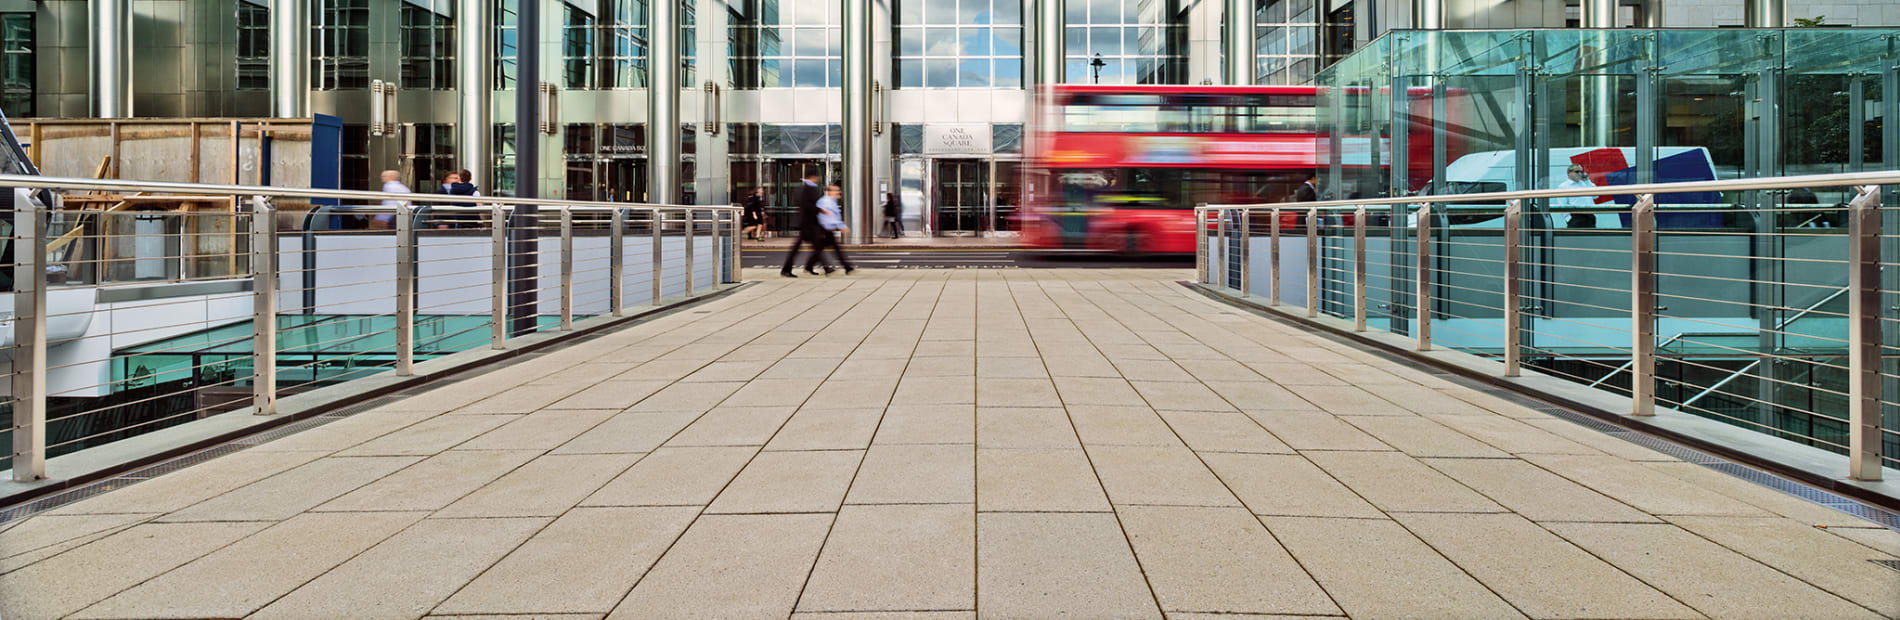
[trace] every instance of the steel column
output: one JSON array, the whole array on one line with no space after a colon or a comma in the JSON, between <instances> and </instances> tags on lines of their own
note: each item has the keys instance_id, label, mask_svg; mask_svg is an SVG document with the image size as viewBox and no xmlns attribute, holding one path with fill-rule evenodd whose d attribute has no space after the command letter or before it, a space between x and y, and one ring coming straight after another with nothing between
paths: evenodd
<instances>
[{"instance_id":1,"label":"steel column","mask_svg":"<svg viewBox=\"0 0 1900 620\"><path fill-rule=\"evenodd\" d=\"M655 207L651 212L651 281L652 305L659 306L663 298L663 245L664 211Z\"/></svg>"},{"instance_id":2,"label":"steel column","mask_svg":"<svg viewBox=\"0 0 1900 620\"><path fill-rule=\"evenodd\" d=\"M1214 283L1209 277L1208 261L1209 243L1206 222L1208 215L1213 212L1206 209L1206 204L1201 204L1194 210L1193 223L1196 242L1196 281L1206 284Z\"/></svg>"},{"instance_id":3,"label":"steel column","mask_svg":"<svg viewBox=\"0 0 1900 620\"><path fill-rule=\"evenodd\" d=\"M1434 298L1432 293L1433 279L1431 244L1432 240L1431 209L1429 204L1421 204L1416 213L1416 251L1415 294L1414 298L1416 347L1418 351L1428 351L1432 349L1431 319Z\"/></svg>"},{"instance_id":4,"label":"steel column","mask_svg":"<svg viewBox=\"0 0 1900 620\"><path fill-rule=\"evenodd\" d=\"M609 301L612 315L617 317L625 315L624 284L624 243L625 209L614 209L611 216L609 246Z\"/></svg>"},{"instance_id":5,"label":"steel column","mask_svg":"<svg viewBox=\"0 0 1900 620\"><path fill-rule=\"evenodd\" d=\"M1238 265L1239 271L1239 290L1243 296L1251 294L1250 249L1250 234L1251 210L1243 208L1238 210L1239 218L1237 223L1239 235L1237 252L1239 259Z\"/></svg>"},{"instance_id":6,"label":"steel column","mask_svg":"<svg viewBox=\"0 0 1900 620\"><path fill-rule=\"evenodd\" d=\"M1877 481L1882 479L1883 444L1881 355L1883 345L1882 320L1880 185L1861 187L1861 194L1849 204L1848 290L1847 294L1849 365L1848 373L1849 392L1847 417L1850 429L1848 448L1850 477L1857 480Z\"/></svg>"},{"instance_id":7,"label":"steel column","mask_svg":"<svg viewBox=\"0 0 1900 620\"><path fill-rule=\"evenodd\" d=\"M1367 209L1363 206L1355 208L1354 240L1354 330L1358 332L1367 331L1367 288L1366 284L1367 264L1366 234L1367 220Z\"/></svg>"},{"instance_id":8,"label":"steel column","mask_svg":"<svg viewBox=\"0 0 1900 620\"><path fill-rule=\"evenodd\" d=\"M664 204L678 204L680 193L681 126L679 111L681 62L679 0L647 0L649 42L647 50L649 59L658 59L647 63L649 75L647 90L649 121L647 128L648 152L648 202Z\"/></svg>"},{"instance_id":9,"label":"steel column","mask_svg":"<svg viewBox=\"0 0 1900 620\"><path fill-rule=\"evenodd\" d=\"M1249 85L1253 83L1255 71L1254 0L1225 0L1224 43L1226 48L1225 83L1229 85Z\"/></svg>"},{"instance_id":10,"label":"steel column","mask_svg":"<svg viewBox=\"0 0 1900 620\"><path fill-rule=\"evenodd\" d=\"M563 206L560 210L560 247L561 251L560 268L560 330L569 331L573 330L574 298L573 281L574 263L573 222L571 209Z\"/></svg>"},{"instance_id":11,"label":"steel column","mask_svg":"<svg viewBox=\"0 0 1900 620\"><path fill-rule=\"evenodd\" d=\"M1058 0L1033 0L1035 46L1030 75L1032 86L1042 87L1063 83L1065 76L1065 2ZM1045 106L1052 102L1044 101Z\"/></svg>"},{"instance_id":12,"label":"steel column","mask_svg":"<svg viewBox=\"0 0 1900 620\"><path fill-rule=\"evenodd\" d=\"M459 116L457 130L460 159L474 178L466 181L494 193L493 177L491 96L494 91L492 72L494 60L489 43L495 34L491 24L494 8L491 0L457 0L455 18L458 47L457 56Z\"/></svg>"},{"instance_id":13,"label":"steel column","mask_svg":"<svg viewBox=\"0 0 1900 620\"><path fill-rule=\"evenodd\" d=\"M13 481L30 482L46 478L46 382L47 360L46 321L46 254L47 206L38 203L30 189L14 189L13 214L15 254L13 302L12 399L11 431L13 440L12 467ZM52 208L56 210L60 207L56 201Z\"/></svg>"},{"instance_id":14,"label":"steel column","mask_svg":"<svg viewBox=\"0 0 1900 620\"><path fill-rule=\"evenodd\" d=\"M1520 200L1510 200L1506 207L1502 241L1504 260L1503 326L1504 332L1504 377L1516 377L1521 374L1521 345L1523 301L1521 290L1521 253L1520 248L1522 213L1522 204Z\"/></svg>"},{"instance_id":15,"label":"steel column","mask_svg":"<svg viewBox=\"0 0 1900 620\"><path fill-rule=\"evenodd\" d=\"M277 371L276 356L278 329L276 320L279 267L278 261L276 212L269 198L255 195L252 199L252 216L250 257L253 276L252 289L254 305L253 320L253 404L256 415L276 414Z\"/></svg>"},{"instance_id":16,"label":"steel column","mask_svg":"<svg viewBox=\"0 0 1900 620\"><path fill-rule=\"evenodd\" d=\"M1753 28L1781 28L1786 26L1786 0L1744 0L1744 27Z\"/></svg>"},{"instance_id":17,"label":"steel column","mask_svg":"<svg viewBox=\"0 0 1900 620\"><path fill-rule=\"evenodd\" d=\"M1281 303L1280 261L1280 208L1273 208L1270 213L1271 223L1269 229L1270 249L1269 266L1269 305L1277 306Z\"/></svg>"},{"instance_id":18,"label":"steel column","mask_svg":"<svg viewBox=\"0 0 1900 620\"><path fill-rule=\"evenodd\" d=\"M1210 270L1218 274L1216 278L1220 288L1231 288L1228 278L1227 265L1232 250L1227 237L1228 215L1231 211L1227 209L1220 209L1216 211L1215 234L1214 238L1218 240L1221 252L1220 256L1221 260L1218 265L1210 265Z\"/></svg>"},{"instance_id":19,"label":"steel column","mask_svg":"<svg viewBox=\"0 0 1900 620\"><path fill-rule=\"evenodd\" d=\"M1307 218L1307 251L1306 314L1308 318L1317 317L1319 312L1319 279L1322 272L1319 264L1320 258L1318 229L1320 225L1320 218L1318 208L1309 208Z\"/></svg>"},{"instance_id":20,"label":"steel column","mask_svg":"<svg viewBox=\"0 0 1900 620\"><path fill-rule=\"evenodd\" d=\"M90 86L88 90L89 112L95 118L125 118L133 116L133 102L131 73L133 69L133 4L131 0L88 0L88 53ZM272 10L272 29L278 29L276 11ZM278 0L272 4L288 3L299 4L298 0ZM299 39L308 34L299 32ZM273 80L282 79L273 73Z\"/></svg>"},{"instance_id":21,"label":"steel column","mask_svg":"<svg viewBox=\"0 0 1900 620\"><path fill-rule=\"evenodd\" d=\"M508 214L501 204L491 204L491 349L504 350L509 333L507 308L509 287L508 232Z\"/></svg>"},{"instance_id":22,"label":"steel column","mask_svg":"<svg viewBox=\"0 0 1900 620\"><path fill-rule=\"evenodd\" d=\"M415 318L416 272L416 235L414 227L414 208L404 201L395 207L397 250L395 259L396 333L396 352L395 375L408 376L413 374Z\"/></svg>"},{"instance_id":23,"label":"steel column","mask_svg":"<svg viewBox=\"0 0 1900 620\"><path fill-rule=\"evenodd\" d=\"M270 38L269 77L272 101L271 115L276 118L305 118L310 116L309 104L310 82L309 70L310 58L310 41L313 37L310 21L310 4L308 0L271 0L269 19Z\"/></svg>"},{"instance_id":24,"label":"steel column","mask_svg":"<svg viewBox=\"0 0 1900 620\"><path fill-rule=\"evenodd\" d=\"M696 235L696 211L692 209L684 209L684 243L685 281L685 296L692 297L696 288L696 266L694 242Z\"/></svg>"},{"instance_id":25,"label":"steel column","mask_svg":"<svg viewBox=\"0 0 1900 620\"><path fill-rule=\"evenodd\" d=\"M842 214L850 238L839 241L869 243L875 233L868 224L872 220L869 216L875 202L874 169L876 154L874 150L871 122L873 57L871 51L872 31L871 0L843 0L843 83L841 88L843 120Z\"/></svg>"},{"instance_id":26,"label":"steel column","mask_svg":"<svg viewBox=\"0 0 1900 620\"><path fill-rule=\"evenodd\" d=\"M1632 215L1632 341L1632 414L1639 416L1654 416L1655 399L1654 358L1657 308L1655 297L1655 226L1654 198L1653 194L1643 194L1634 207Z\"/></svg>"}]
</instances>

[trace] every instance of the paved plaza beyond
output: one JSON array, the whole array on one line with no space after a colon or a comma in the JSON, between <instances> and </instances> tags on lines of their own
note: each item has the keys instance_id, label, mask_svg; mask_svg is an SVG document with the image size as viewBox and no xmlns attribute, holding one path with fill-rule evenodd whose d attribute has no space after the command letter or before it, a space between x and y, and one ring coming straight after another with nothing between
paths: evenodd
<instances>
[{"instance_id":1,"label":"paved plaza beyond","mask_svg":"<svg viewBox=\"0 0 1900 620\"><path fill-rule=\"evenodd\" d=\"M867 270L850 277L779 279L773 271L748 271L756 283L726 296L434 387L421 394L27 518L0 529L0 616L7 618L501 618L1142 618L1861 618L1900 617L1900 572L1869 560L1900 561L1900 532L1629 443L1469 384L1205 297L1181 285L1183 269L1051 270Z\"/></svg>"}]
</instances>

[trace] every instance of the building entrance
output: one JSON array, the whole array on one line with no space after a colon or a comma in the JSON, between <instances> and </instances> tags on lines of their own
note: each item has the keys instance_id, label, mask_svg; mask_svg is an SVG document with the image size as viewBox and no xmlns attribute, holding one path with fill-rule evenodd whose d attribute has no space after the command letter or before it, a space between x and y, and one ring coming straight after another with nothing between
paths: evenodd
<instances>
[{"instance_id":1,"label":"building entrance","mask_svg":"<svg viewBox=\"0 0 1900 620\"><path fill-rule=\"evenodd\" d=\"M933 211L935 233L944 236L974 236L993 230L990 204L989 161L974 159L936 159L934 163Z\"/></svg>"},{"instance_id":2,"label":"building entrance","mask_svg":"<svg viewBox=\"0 0 1900 620\"><path fill-rule=\"evenodd\" d=\"M797 235L794 198L806 174L816 172L821 176L820 187L837 182L839 178L840 162L817 158L783 158L771 160L765 168L766 177L763 184L768 187L767 206L768 228L775 235Z\"/></svg>"}]
</instances>

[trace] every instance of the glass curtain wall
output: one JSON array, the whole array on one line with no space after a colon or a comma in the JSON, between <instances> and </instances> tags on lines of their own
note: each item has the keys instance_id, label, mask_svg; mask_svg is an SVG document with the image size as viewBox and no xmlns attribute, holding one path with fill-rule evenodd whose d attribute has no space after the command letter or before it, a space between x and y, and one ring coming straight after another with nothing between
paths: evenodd
<instances>
[{"instance_id":1,"label":"glass curtain wall","mask_svg":"<svg viewBox=\"0 0 1900 620\"><path fill-rule=\"evenodd\" d=\"M1588 385L1627 392L1632 381L1631 210L1638 197L1609 189L1621 185L1891 169L1900 156L1900 38L1896 29L1393 31L1318 74L1322 198L1457 194L1539 188L1605 187L1601 196L1526 201L1518 236L1521 322L1505 326L1503 204L1475 201L1434 208L1433 270L1437 280L1429 313L1437 345L1501 357L1508 327L1518 328L1524 364ZM1774 190L1662 194L1656 197L1657 391L1660 404L1733 425L1839 452L1847 443L1846 210L1851 188L1817 187ZM1416 215L1408 208L1377 207L1368 221L1368 325L1410 335L1420 317L1409 260ZM1351 227L1344 217L1322 222L1321 311L1352 317ZM1888 464L1900 453L1900 370L1890 349L1882 366ZM1887 311L1884 346L1900 345L1900 322ZM1887 213L1882 237L1900 238L1900 216ZM1882 261L1900 263L1900 243L1885 239ZM1886 269L1883 291L1900 291L1900 270ZM1900 306L1891 292L1881 308Z\"/></svg>"},{"instance_id":2,"label":"glass curtain wall","mask_svg":"<svg viewBox=\"0 0 1900 620\"><path fill-rule=\"evenodd\" d=\"M1166 0L1066 0L1064 82L1086 84L1181 84L1187 79L1185 50L1186 26L1177 16L1176 3ZM1099 57L1102 64L1097 67L1093 62Z\"/></svg>"},{"instance_id":3,"label":"glass curtain wall","mask_svg":"<svg viewBox=\"0 0 1900 620\"><path fill-rule=\"evenodd\" d=\"M236 0L236 90L269 90L268 66L269 52L269 9L267 3L250 0Z\"/></svg>"},{"instance_id":4,"label":"glass curtain wall","mask_svg":"<svg viewBox=\"0 0 1900 620\"><path fill-rule=\"evenodd\" d=\"M796 2L781 2L777 0L741 0L730 21L731 87L741 89L792 87L841 87L842 16L840 0L803 0Z\"/></svg>"},{"instance_id":5,"label":"glass curtain wall","mask_svg":"<svg viewBox=\"0 0 1900 620\"><path fill-rule=\"evenodd\" d=\"M456 48L453 15L453 0L404 0L400 7L400 86L405 89L450 89L455 87Z\"/></svg>"},{"instance_id":6,"label":"glass curtain wall","mask_svg":"<svg viewBox=\"0 0 1900 620\"><path fill-rule=\"evenodd\" d=\"M1019 0L900 0L894 21L896 46L895 80L900 88L993 87L1019 89L1022 85L1022 7Z\"/></svg>"},{"instance_id":7,"label":"glass curtain wall","mask_svg":"<svg viewBox=\"0 0 1900 620\"><path fill-rule=\"evenodd\" d=\"M1308 85L1317 69L1321 10L1317 4L1324 0L1259 0L1256 5L1255 15L1256 59L1255 83L1275 85Z\"/></svg>"}]
</instances>

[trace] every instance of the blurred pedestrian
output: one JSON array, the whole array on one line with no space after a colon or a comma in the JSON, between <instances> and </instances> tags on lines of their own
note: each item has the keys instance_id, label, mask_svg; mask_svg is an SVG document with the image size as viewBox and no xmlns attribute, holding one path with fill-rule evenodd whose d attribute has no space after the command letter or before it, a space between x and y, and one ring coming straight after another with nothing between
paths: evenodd
<instances>
[{"instance_id":1,"label":"blurred pedestrian","mask_svg":"<svg viewBox=\"0 0 1900 620\"><path fill-rule=\"evenodd\" d=\"M394 209L406 204L409 201L393 199L386 199L381 202L382 206L392 209L391 211L379 213L371 217L372 228L392 228L395 216ZM395 170L386 170L381 173L382 186L380 190L386 193L399 194L413 193L411 189L400 181L400 173Z\"/></svg>"},{"instance_id":2,"label":"blurred pedestrian","mask_svg":"<svg viewBox=\"0 0 1900 620\"><path fill-rule=\"evenodd\" d=\"M1305 175L1302 185L1297 188L1293 200L1295 202L1309 202L1318 200L1318 195L1316 185L1317 174L1313 172L1308 172Z\"/></svg>"},{"instance_id":3,"label":"blurred pedestrian","mask_svg":"<svg viewBox=\"0 0 1900 620\"><path fill-rule=\"evenodd\" d=\"M752 240L760 240L765 231L765 190L761 188L755 188L754 192L744 200L742 214L745 234Z\"/></svg>"},{"instance_id":4,"label":"blurred pedestrian","mask_svg":"<svg viewBox=\"0 0 1900 620\"><path fill-rule=\"evenodd\" d=\"M818 200L824 196L818 184L821 174L814 168L804 175L801 186L795 190L793 227L798 229L799 233L787 254L781 270L781 277L798 277L792 271L797 257L803 245L810 243L816 248L818 242L823 236L824 230L818 219Z\"/></svg>"},{"instance_id":5,"label":"blurred pedestrian","mask_svg":"<svg viewBox=\"0 0 1900 620\"><path fill-rule=\"evenodd\" d=\"M901 224L902 205L895 193L887 193L885 201L882 207L884 218L885 229L889 232L892 239L896 239L901 237L905 234Z\"/></svg>"},{"instance_id":6,"label":"blurred pedestrian","mask_svg":"<svg viewBox=\"0 0 1900 620\"><path fill-rule=\"evenodd\" d=\"M819 239L813 244L812 253L805 263L806 273L817 275L813 267L823 262L822 255L824 250L828 248L832 250L837 261L848 276L855 268L846 257L841 247L838 236L849 231L841 216L842 210L841 203L842 191L840 185L832 184L826 188L825 195L817 201L818 219L821 229ZM827 276L836 270L829 264L824 264L824 272Z\"/></svg>"}]
</instances>

